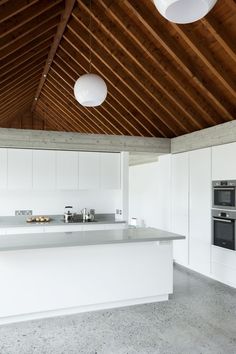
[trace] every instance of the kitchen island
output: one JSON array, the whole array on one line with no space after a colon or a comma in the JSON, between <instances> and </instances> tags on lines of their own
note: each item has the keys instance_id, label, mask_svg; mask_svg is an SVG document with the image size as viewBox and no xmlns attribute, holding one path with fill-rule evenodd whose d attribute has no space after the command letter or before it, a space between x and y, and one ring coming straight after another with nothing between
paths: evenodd
<instances>
[{"instance_id":1,"label":"kitchen island","mask_svg":"<svg viewBox=\"0 0 236 354\"><path fill-rule=\"evenodd\" d=\"M47 233L12 235L0 235L0 280L1 284L0 301L0 324L32 319L55 316L116 307L168 300L169 295L173 290L173 265L172 244L173 240L180 240L186 237L152 228L129 228L122 230L113 230L70 232Z\"/></svg>"}]
</instances>

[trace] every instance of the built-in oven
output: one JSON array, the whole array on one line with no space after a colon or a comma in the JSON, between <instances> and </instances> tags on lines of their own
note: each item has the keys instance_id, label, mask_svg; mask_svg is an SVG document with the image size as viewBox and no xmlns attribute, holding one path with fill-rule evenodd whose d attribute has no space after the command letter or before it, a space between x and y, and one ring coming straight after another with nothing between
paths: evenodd
<instances>
[{"instance_id":1,"label":"built-in oven","mask_svg":"<svg viewBox=\"0 0 236 354\"><path fill-rule=\"evenodd\" d=\"M230 180L228 181L213 181L212 186L213 193L212 197L213 203L213 208L236 210L236 180Z\"/></svg>"},{"instance_id":2,"label":"built-in oven","mask_svg":"<svg viewBox=\"0 0 236 354\"><path fill-rule=\"evenodd\" d=\"M212 213L212 233L213 243L214 245L233 250L236 250L236 211L214 210L213 208Z\"/></svg>"}]
</instances>

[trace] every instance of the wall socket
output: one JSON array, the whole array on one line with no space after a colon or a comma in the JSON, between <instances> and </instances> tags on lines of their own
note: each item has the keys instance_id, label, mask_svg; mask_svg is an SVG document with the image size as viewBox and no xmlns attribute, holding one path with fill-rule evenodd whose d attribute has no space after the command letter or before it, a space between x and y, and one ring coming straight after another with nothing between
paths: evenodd
<instances>
[{"instance_id":1,"label":"wall socket","mask_svg":"<svg viewBox=\"0 0 236 354\"><path fill-rule=\"evenodd\" d=\"M32 210L15 210L15 216L30 215L32 215Z\"/></svg>"}]
</instances>

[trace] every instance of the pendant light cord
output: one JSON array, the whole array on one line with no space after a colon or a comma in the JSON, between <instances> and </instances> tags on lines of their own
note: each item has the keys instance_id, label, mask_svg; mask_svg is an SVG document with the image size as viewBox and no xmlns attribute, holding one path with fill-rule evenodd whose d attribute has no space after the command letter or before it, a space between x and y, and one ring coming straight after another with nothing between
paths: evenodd
<instances>
[{"instance_id":1,"label":"pendant light cord","mask_svg":"<svg viewBox=\"0 0 236 354\"><path fill-rule=\"evenodd\" d=\"M92 57L92 40L91 25L91 16L92 18L91 9L91 1L93 0L90 0L89 6L90 12L89 30L90 33L88 34L90 35L89 40L90 51L89 60L89 73L91 73L91 69Z\"/></svg>"}]
</instances>

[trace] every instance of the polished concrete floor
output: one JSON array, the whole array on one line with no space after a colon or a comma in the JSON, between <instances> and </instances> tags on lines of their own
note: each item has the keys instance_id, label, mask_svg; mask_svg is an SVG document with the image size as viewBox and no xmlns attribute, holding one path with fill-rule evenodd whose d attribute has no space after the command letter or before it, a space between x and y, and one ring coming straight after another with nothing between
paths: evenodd
<instances>
[{"instance_id":1,"label":"polished concrete floor","mask_svg":"<svg viewBox=\"0 0 236 354\"><path fill-rule=\"evenodd\" d=\"M90 313L8 325L0 327L0 354L133 354L137 353L148 354L232 354L236 353L236 290L179 267L175 267L174 276L174 294L169 302L158 303Z\"/></svg>"}]
</instances>

